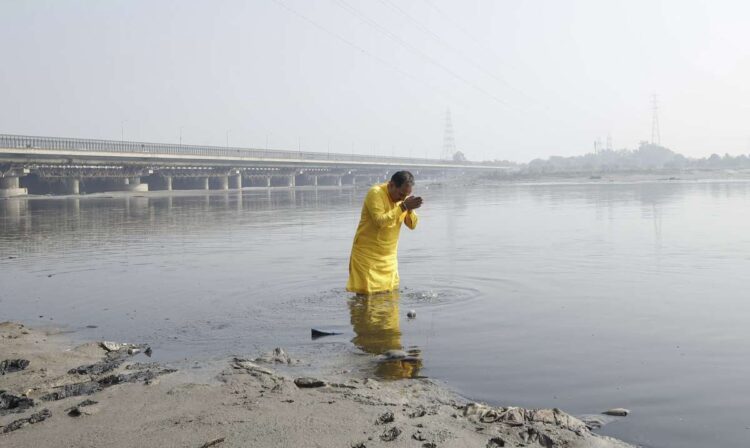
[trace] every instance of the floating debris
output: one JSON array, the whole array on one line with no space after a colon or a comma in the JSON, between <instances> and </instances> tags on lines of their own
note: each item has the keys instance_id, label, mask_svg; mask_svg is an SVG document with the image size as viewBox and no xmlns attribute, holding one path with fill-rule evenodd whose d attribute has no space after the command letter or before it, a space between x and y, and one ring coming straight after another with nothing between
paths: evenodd
<instances>
[{"instance_id":1,"label":"floating debris","mask_svg":"<svg viewBox=\"0 0 750 448\"><path fill-rule=\"evenodd\" d=\"M630 414L630 410L623 408L612 408L602 413L605 415L615 416L622 417L628 416Z\"/></svg>"},{"instance_id":2,"label":"floating debris","mask_svg":"<svg viewBox=\"0 0 750 448\"><path fill-rule=\"evenodd\" d=\"M390 350L386 351L383 355L386 359L401 359L405 358L409 356L407 352L402 350L397 350L393 349L395 350Z\"/></svg>"},{"instance_id":3,"label":"floating debris","mask_svg":"<svg viewBox=\"0 0 750 448\"><path fill-rule=\"evenodd\" d=\"M311 331L311 339L315 339L327 336L344 334L342 332L338 332L333 330L323 330L312 328Z\"/></svg>"}]
</instances>

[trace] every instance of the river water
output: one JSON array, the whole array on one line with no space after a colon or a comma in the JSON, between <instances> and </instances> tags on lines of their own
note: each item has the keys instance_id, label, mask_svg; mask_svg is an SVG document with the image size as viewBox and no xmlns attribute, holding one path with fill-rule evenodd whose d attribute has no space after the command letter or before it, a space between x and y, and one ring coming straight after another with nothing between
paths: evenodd
<instances>
[{"instance_id":1,"label":"river water","mask_svg":"<svg viewBox=\"0 0 750 448\"><path fill-rule=\"evenodd\" d=\"M436 184L416 187L425 200L418 230L403 229L399 252L402 289L399 295L357 301L344 291L350 247L365 190L288 190L198 193L152 193L145 195L0 200L0 320L18 320L29 324L61 326L81 340L120 340L150 343L158 360L215 359L232 354L253 354L279 345L305 359L333 353L373 362L354 364L384 378L426 376L442 380L465 396L495 404L561 408L574 414L598 413L612 407L629 407L632 416L611 422L599 432L651 447L745 447L750 436L750 341L748 277L750 270L750 182L711 181L477 185L460 187ZM416 363L379 363L374 356L386 349L404 347L420 357ZM312 327L341 331L341 335L311 340ZM417 311L416 320L405 317L409 308Z\"/></svg>"}]
</instances>

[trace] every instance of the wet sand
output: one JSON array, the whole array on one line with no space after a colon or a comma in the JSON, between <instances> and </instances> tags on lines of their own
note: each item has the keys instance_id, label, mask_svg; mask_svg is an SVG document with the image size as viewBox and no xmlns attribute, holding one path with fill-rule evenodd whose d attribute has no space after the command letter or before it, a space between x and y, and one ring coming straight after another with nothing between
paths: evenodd
<instances>
[{"instance_id":1,"label":"wet sand","mask_svg":"<svg viewBox=\"0 0 750 448\"><path fill-rule=\"evenodd\" d=\"M86 447L179 446L190 447L382 447L511 447L520 446L625 448L631 445L592 433L582 421L556 409L494 408L465 400L437 382L427 379L383 381L360 377L338 367L309 379L309 367L281 351L258 357L231 357L216 364L214 372L199 378L189 370L176 370L154 363L143 362L143 355L132 355L147 348L143 346L109 346L110 352L98 340L74 347L64 333L48 329L33 329L14 322L0 323L0 361L22 359L30 362L5 363L8 369L0 378L0 391L4 391L0 409L0 445L19 447L65 446Z\"/></svg>"}]
</instances>

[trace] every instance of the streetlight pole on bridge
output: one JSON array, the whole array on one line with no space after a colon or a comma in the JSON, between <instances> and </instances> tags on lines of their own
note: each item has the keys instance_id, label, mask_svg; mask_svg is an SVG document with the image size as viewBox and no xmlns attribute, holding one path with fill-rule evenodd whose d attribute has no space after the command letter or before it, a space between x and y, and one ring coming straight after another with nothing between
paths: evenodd
<instances>
[{"instance_id":1,"label":"streetlight pole on bridge","mask_svg":"<svg viewBox=\"0 0 750 448\"><path fill-rule=\"evenodd\" d=\"M127 123L127 120L121 120L121 143L124 143L124 124Z\"/></svg>"}]
</instances>

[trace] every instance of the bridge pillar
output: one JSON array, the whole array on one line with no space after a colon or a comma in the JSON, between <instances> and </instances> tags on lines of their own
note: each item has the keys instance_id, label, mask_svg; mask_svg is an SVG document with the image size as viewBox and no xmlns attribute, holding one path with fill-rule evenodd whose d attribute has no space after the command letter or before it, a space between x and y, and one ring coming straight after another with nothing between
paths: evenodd
<instances>
[{"instance_id":1,"label":"bridge pillar","mask_svg":"<svg viewBox=\"0 0 750 448\"><path fill-rule=\"evenodd\" d=\"M129 183L130 183L128 178L116 178L111 181L114 185L114 189L115 191L126 190L129 188Z\"/></svg>"},{"instance_id":2,"label":"bridge pillar","mask_svg":"<svg viewBox=\"0 0 750 448\"><path fill-rule=\"evenodd\" d=\"M241 174L237 174L231 177L231 188L234 189L242 189L242 178Z\"/></svg>"},{"instance_id":3,"label":"bridge pillar","mask_svg":"<svg viewBox=\"0 0 750 448\"><path fill-rule=\"evenodd\" d=\"M148 191L148 184L144 183L141 183L140 177L133 177L129 178L119 178L113 179L114 187L113 186L114 191L142 192Z\"/></svg>"},{"instance_id":4,"label":"bridge pillar","mask_svg":"<svg viewBox=\"0 0 750 448\"><path fill-rule=\"evenodd\" d=\"M338 187L342 187L342 176L338 176L337 179L337 185Z\"/></svg>"},{"instance_id":5,"label":"bridge pillar","mask_svg":"<svg viewBox=\"0 0 750 448\"><path fill-rule=\"evenodd\" d=\"M164 190L168 191L172 191L173 187L172 186L172 176L163 176L163 182Z\"/></svg>"},{"instance_id":6,"label":"bridge pillar","mask_svg":"<svg viewBox=\"0 0 750 448\"><path fill-rule=\"evenodd\" d=\"M228 176L221 176L217 178L216 179L216 189L221 190L228 190L229 188L229 180Z\"/></svg>"},{"instance_id":7,"label":"bridge pillar","mask_svg":"<svg viewBox=\"0 0 750 448\"><path fill-rule=\"evenodd\" d=\"M1 178L0 179L0 188L7 189L18 189L20 185L18 177L3 177Z\"/></svg>"},{"instance_id":8,"label":"bridge pillar","mask_svg":"<svg viewBox=\"0 0 750 448\"><path fill-rule=\"evenodd\" d=\"M209 177L205 177L203 178L199 178L198 181L198 189L206 190L210 190L209 183Z\"/></svg>"},{"instance_id":9,"label":"bridge pillar","mask_svg":"<svg viewBox=\"0 0 750 448\"><path fill-rule=\"evenodd\" d=\"M0 180L0 197L9 197L27 195L27 188L20 188L19 177L2 177Z\"/></svg>"},{"instance_id":10,"label":"bridge pillar","mask_svg":"<svg viewBox=\"0 0 750 448\"><path fill-rule=\"evenodd\" d=\"M269 188L271 187L271 181L272 177L270 175L266 177L266 187Z\"/></svg>"},{"instance_id":11,"label":"bridge pillar","mask_svg":"<svg viewBox=\"0 0 750 448\"><path fill-rule=\"evenodd\" d=\"M291 189L292 188L296 186L296 175L292 174L293 175L288 176L288 185Z\"/></svg>"},{"instance_id":12,"label":"bridge pillar","mask_svg":"<svg viewBox=\"0 0 750 448\"><path fill-rule=\"evenodd\" d=\"M126 191L139 192L144 192L148 191L148 183L142 183L140 177L132 177L126 180L129 181L127 186Z\"/></svg>"},{"instance_id":13,"label":"bridge pillar","mask_svg":"<svg viewBox=\"0 0 750 448\"><path fill-rule=\"evenodd\" d=\"M62 180L61 185L63 194L72 195L76 195L80 194L80 183L79 179L75 178L67 178Z\"/></svg>"},{"instance_id":14,"label":"bridge pillar","mask_svg":"<svg viewBox=\"0 0 750 448\"><path fill-rule=\"evenodd\" d=\"M313 184L313 186L318 186L318 176L312 176Z\"/></svg>"}]
</instances>

